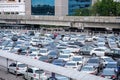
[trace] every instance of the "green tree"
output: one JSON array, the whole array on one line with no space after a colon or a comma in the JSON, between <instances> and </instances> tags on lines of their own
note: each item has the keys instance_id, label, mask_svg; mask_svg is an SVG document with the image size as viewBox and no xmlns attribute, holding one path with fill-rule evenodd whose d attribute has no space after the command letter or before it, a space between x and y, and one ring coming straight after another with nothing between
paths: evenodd
<instances>
[{"instance_id":1,"label":"green tree","mask_svg":"<svg viewBox=\"0 0 120 80\"><path fill-rule=\"evenodd\" d=\"M117 9L116 2L115 2L112 0L98 0L92 7L93 15L106 16L116 16L117 11L115 10ZM118 7L118 9L119 9L119 8Z\"/></svg>"},{"instance_id":2,"label":"green tree","mask_svg":"<svg viewBox=\"0 0 120 80\"><path fill-rule=\"evenodd\" d=\"M116 2L115 5L116 3L116 16L120 16L120 2Z\"/></svg>"},{"instance_id":3,"label":"green tree","mask_svg":"<svg viewBox=\"0 0 120 80\"><path fill-rule=\"evenodd\" d=\"M74 16L90 16L91 12L90 14L90 9L88 8L83 8L81 9L76 9L75 12Z\"/></svg>"}]
</instances>

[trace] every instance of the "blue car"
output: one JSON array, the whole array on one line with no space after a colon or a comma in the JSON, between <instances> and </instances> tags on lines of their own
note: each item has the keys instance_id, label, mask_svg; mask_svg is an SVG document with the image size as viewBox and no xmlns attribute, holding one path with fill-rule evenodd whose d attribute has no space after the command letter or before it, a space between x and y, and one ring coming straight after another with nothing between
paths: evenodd
<instances>
[{"instance_id":1,"label":"blue car","mask_svg":"<svg viewBox=\"0 0 120 80\"><path fill-rule=\"evenodd\" d=\"M52 63L52 64L64 67L66 63L64 60L60 59L55 59Z\"/></svg>"}]
</instances>

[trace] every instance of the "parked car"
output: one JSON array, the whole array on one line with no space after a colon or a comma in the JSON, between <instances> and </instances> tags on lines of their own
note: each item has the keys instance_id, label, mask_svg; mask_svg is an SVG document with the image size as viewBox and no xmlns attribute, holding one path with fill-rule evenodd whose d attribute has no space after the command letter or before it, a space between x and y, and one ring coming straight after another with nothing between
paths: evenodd
<instances>
[{"instance_id":1,"label":"parked car","mask_svg":"<svg viewBox=\"0 0 120 80\"><path fill-rule=\"evenodd\" d=\"M45 71L42 70L38 68L33 67L29 67L29 69L28 67L24 74L24 78L28 80L47 80L47 76L45 75Z\"/></svg>"},{"instance_id":2,"label":"parked car","mask_svg":"<svg viewBox=\"0 0 120 80\"><path fill-rule=\"evenodd\" d=\"M104 69L101 74L101 77L108 78L108 79L117 80L116 78L116 74L114 70L110 69Z\"/></svg>"},{"instance_id":3,"label":"parked car","mask_svg":"<svg viewBox=\"0 0 120 80\"><path fill-rule=\"evenodd\" d=\"M8 68L8 71L14 74L22 74L26 71L27 67L28 66L24 64L19 62L15 62L17 63L11 63Z\"/></svg>"},{"instance_id":4,"label":"parked car","mask_svg":"<svg viewBox=\"0 0 120 80\"><path fill-rule=\"evenodd\" d=\"M99 71L103 69L103 63L102 65L101 61L99 57L94 57L90 58L87 62L87 64L95 67L98 68L98 72Z\"/></svg>"},{"instance_id":5,"label":"parked car","mask_svg":"<svg viewBox=\"0 0 120 80\"><path fill-rule=\"evenodd\" d=\"M117 63L108 63L105 67L105 68L109 68L115 70L117 67Z\"/></svg>"},{"instance_id":6,"label":"parked car","mask_svg":"<svg viewBox=\"0 0 120 80\"><path fill-rule=\"evenodd\" d=\"M73 61L68 61L65 65L65 67L71 69L76 70L80 70L82 66L77 63Z\"/></svg>"},{"instance_id":7,"label":"parked car","mask_svg":"<svg viewBox=\"0 0 120 80\"><path fill-rule=\"evenodd\" d=\"M59 59L63 59L65 61L70 61L70 57L72 57L68 54L60 54L58 58Z\"/></svg>"},{"instance_id":8,"label":"parked car","mask_svg":"<svg viewBox=\"0 0 120 80\"><path fill-rule=\"evenodd\" d=\"M30 54L27 56L33 59L40 59L38 58L42 56L38 53L34 52Z\"/></svg>"},{"instance_id":9,"label":"parked car","mask_svg":"<svg viewBox=\"0 0 120 80\"><path fill-rule=\"evenodd\" d=\"M48 57L50 58L57 59L59 56L59 52L55 50L52 50L48 52Z\"/></svg>"},{"instance_id":10,"label":"parked car","mask_svg":"<svg viewBox=\"0 0 120 80\"><path fill-rule=\"evenodd\" d=\"M93 48L95 49L91 50L90 55L95 56L105 56L105 53L110 51L108 50L110 49L100 48Z\"/></svg>"},{"instance_id":11,"label":"parked car","mask_svg":"<svg viewBox=\"0 0 120 80\"><path fill-rule=\"evenodd\" d=\"M82 56L73 56L72 58L71 56L71 61L73 61L77 63L82 66L85 64L85 58Z\"/></svg>"},{"instance_id":12,"label":"parked car","mask_svg":"<svg viewBox=\"0 0 120 80\"><path fill-rule=\"evenodd\" d=\"M105 56L109 56L113 58L120 58L120 49L118 48L114 48L110 50L112 51L111 52L107 52L105 55Z\"/></svg>"},{"instance_id":13,"label":"parked car","mask_svg":"<svg viewBox=\"0 0 120 80\"><path fill-rule=\"evenodd\" d=\"M98 69L95 67L91 65L86 65L82 67L80 71L83 72L96 75L97 73L98 75Z\"/></svg>"},{"instance_id":14,"label":"parked car","mask_svg":"<svg viewBox=\"0 0 120 80\"><path fill-rule=\"evenodd\" d=\"M54 60L52 59L47 56L41 56L38 60L45 62L50 63Z\"/></svg>"},{"instance_id":15,"label":"parked car","mask_svg":"<svg viewBox=\"0 0 120 80\"><path fill-rule=\"evenodd\" d=\"M87 46L83 46L80 50L80 54L83 55L90 55L90 51L94 48L91 46L85 45Z\"/></svg>"},{"instance_id":16,"label":"parked car","mask_svg":"<svg viewBox=\"0 0 120 80\"><path fill-rule=\"evenodd\" d=\"M53 60L52 64L64 67L66 63L67 62L62 59L56 59L54 60Z\"/></svg>"},{"instance_id":17,"label":"parked car","mask_svg":"<svg viewBox=\"0 0 120 80\"><path fill-rule=\"evenodd\" d=\"M104 56L100 58L103 65L104 66L105 66L109 63L118 63L110 57Z\"/></svg>"},{"instance_id":18,"label":"parked car","mask_svg":"<svg viewBox=\"0 0 120 80\"><path fill-rule=\"evenodd\" d=\"M44 48L40 48L39 53L40 54L43 56L48 55L48 49Z\"/></svg>"}]
</instances>

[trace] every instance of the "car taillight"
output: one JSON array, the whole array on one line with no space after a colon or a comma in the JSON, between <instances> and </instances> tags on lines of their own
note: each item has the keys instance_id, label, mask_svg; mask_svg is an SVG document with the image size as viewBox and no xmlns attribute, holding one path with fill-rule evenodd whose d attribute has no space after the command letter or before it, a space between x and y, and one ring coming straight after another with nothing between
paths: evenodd
<instances>
[{"instance_id":1,"label":"car taillight","mask_svg":"<svg viewBox=\"0 0 120 80\"><path fill-rule=\"evenodd\" d=\"M36 74L34 74L34 77L36 77Z\"/></svg>"},{"instance_id":2,"label":"car taillight","mask_svg":"<svg viewBox=\"0 0 120 80\"><path fill-rule=\"evenodd\" d=\"M106 77L103 75L101 75L101 77Z\"/></svg>"},{"instance_id":3,"label":"car taillight","mask_svg":"<svg viewBox=\"0 0 120 80\"><path fill-rule=\"evenodd\" d=\"M34 57L34 59L37 59L37 57Z\"/></svg>"},{"instance_id":4,"label":"car taillight","mask_svg":"<svg viewBox=\"0 0 120 80\"><path fill-rule=\"evenodd\" d=\"M19 70L18 66L16 69L17 70Z\"/></svg>"},{"instance_id":5,"label":"car taillight","mask_svg":"<svg viewBox=\"0 0 120 80\"><path fill-rule=\"evenodd\" d=\"M112 79L115 79L117 77L114 75L112 75Z\"/></svg>"},{"instance_id":6,"label":"car taillight","mask_svg":"<svg viewBox=\"0 0 120 80\"><path fill-rule=\"evenodd\" d=\"M43 61L46 62L48 63L48 60Z\"/></svg>"}]
</instances>

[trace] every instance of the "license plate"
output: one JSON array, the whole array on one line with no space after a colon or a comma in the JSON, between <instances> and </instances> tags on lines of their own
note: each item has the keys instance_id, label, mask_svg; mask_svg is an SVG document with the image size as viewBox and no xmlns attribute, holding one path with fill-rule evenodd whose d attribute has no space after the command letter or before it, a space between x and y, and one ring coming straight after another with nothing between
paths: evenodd
<instances>
[{"instance_id":1,"label":"license plate","mask_svg":"<svg viewBox=\"0 0 120 80\"><path fill-rule=\"evenodd\" d=\"M106 76L106 78L111 78L111 76Z\"/></svg>"}]
</instances>

